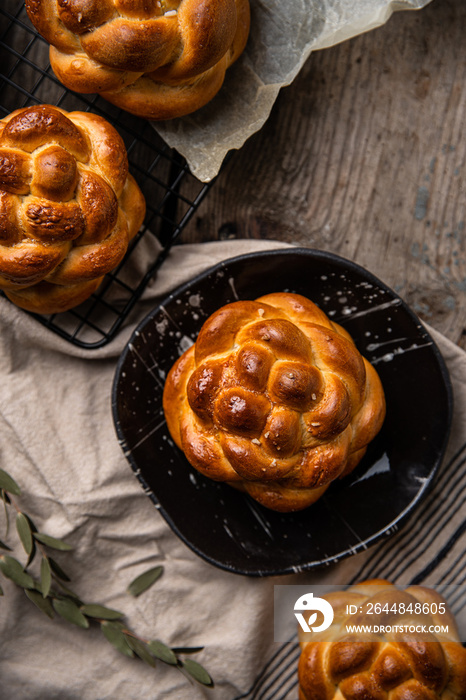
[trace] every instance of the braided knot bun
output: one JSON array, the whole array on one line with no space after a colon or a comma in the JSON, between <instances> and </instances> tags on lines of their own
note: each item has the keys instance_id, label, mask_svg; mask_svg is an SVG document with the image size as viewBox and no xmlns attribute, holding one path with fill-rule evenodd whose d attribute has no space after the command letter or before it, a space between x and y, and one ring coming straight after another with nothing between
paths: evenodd
<instances>
[{"instance_id":1,"label":"braided knot bun","mask_svg":"<svg viewBox=\"0 0 466 700\"><path fill-rule=\"evenodd\" d=\"M215 480L224 481L247 492L265 506L278 511L301 510L316 501L336 478L350 472L364 455L367 445L380 429L385 413L384 395L380 381L374 369L359 353L349 335L306 298L295 294L277 293L261 297L255 301L240 301L224 306L205 322L194 345L180 357L168 374L164 390L164 409L168 427L173 439L196 469Z\"/></svg>"},{"instance_id":2,"label":"braided knot bun","mask_svg":"<svg viewBox=\"0 0 466 700\"><path fill-rule=\"evenodd\" d=\"M301 654L298 666L299 688L299 700L464 700L466 696L466 650L461 644L455 620L442 596L434 590L420 586L412 586L402 591L385 580L376 579L358 584L344 591L328 593L322 596L332 604L335 616L332 625L323 632L305 633L300 629ZM347 631L347 624L384 627L385 632L353 635ZM358 612L349 616L348 605Z\"/></svg>"},{"instance_id":3,"label":"braided knot bun","mask_svg":"<svg viewBox=\"0 0 466 700\"><path fill-rule=\"evenodd\" d=\"M132 176L128 172L128 162L124 143L114 128L100 116L79 112L68 113L46 104L17 110L0 121L0 287L11 301L29 311L48 314L66 310L81 303L97 289L105 274L114 268L124 257L130 239L137 233L145 214L144 198Z\"/></svg>"},{"instance_id":4,"label":"braided knot bun","mask_svg":"<svg viewBox=\"0 0 466 700\"><path fill-rule=\"evenodd\" d=\"M220 89L227 69L243 51L248 37L250 20L249 0L26 0L26 9L34 26L50 44L50 61L55 74L65 86L79 93L99 93L109 101L125 110L142 117L155 120L169 119L191 113L206 104Z\"/></svg>"}]
</instances>

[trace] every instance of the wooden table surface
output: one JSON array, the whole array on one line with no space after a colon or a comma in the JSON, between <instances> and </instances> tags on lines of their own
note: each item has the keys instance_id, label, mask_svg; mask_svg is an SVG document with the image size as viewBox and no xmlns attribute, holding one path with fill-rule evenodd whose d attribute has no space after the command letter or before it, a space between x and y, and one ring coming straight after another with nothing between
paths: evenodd
<instances>
[{"instance_id":1,"label":"wooden table surface","mask_svg":"<svg viewBox=\"0 0 466 700\"><path fill-rule=\"evenodd\" d=\"M337 253L364 266L400 294L421 318L466 349L466 253L465 248L466 196L466 0L434 0L420 11L396 12L384 26L332 48L313 53L292 85L282 90L268 121L225 166L210 192L183 233L183 242L231 238L270 238Z\"/></svg>"}]
</instances>

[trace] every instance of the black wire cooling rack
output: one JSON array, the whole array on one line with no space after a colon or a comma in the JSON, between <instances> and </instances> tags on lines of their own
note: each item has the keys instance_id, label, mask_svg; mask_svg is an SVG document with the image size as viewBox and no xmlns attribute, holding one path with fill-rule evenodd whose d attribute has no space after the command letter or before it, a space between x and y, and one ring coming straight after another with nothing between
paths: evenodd
<instances>
[{"instance_id":1,"label":"black wire cooling rack","mask_svg":"<svg viewBox=\"0 0 466 700\"><path fill-rule=\"evenodd\" d=\"M49 329L78 346L86 348L96 348L106 344L116 335L142 293L212 184L203 184L191 174L185 160L175 151L167 146L149 122L132 116L113 106L97 95L78 95L66 89L55 77L50 67L48 56L48 45L36 32L28 19L23 0L0 0L0 118L19 108L35 104L47 103L59 106L67 111L91 111L104 117L115 126L124 140L127 149L130 169L146 198L147 212L143 228L133 240L123 261L112 273L108 274L99 289L85 303L70 311L48 316L29 314Z\"/></svg>"}]
</instances>

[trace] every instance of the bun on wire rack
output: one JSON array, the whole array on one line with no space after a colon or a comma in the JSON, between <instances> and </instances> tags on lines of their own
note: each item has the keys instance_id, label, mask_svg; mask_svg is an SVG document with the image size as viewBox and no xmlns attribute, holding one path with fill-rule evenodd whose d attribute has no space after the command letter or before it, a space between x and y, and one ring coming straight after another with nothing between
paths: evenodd
<instances>
[{"instance_id":1,"label":"bun on wire rack","mask_svg":"<svg viewBox=\"0 0 466 700\"><path fill-rule=\"evenodd\" d=\"M79 93L98 93L115 105L138 116L153 120L165 120L191 113L203 106L216 95L223 83L226 71L244 50L249 33L250 19L249 0L26 0L26 8L30 19L38 31L50 44L50 63L55 74L65 86Z\"/></svg>"},{"instance_id":2,"label":"bun on wire rack","mask_svg":"<svg viewBox=\"0 0 466 700\"><path fill-rule=\"evenodd\" d=\"M13 303L35 313L50 314L67 310L80 304L98 288L104 276L118 265L126 253L129 241L139 230L145 214L145 200L135 180L129 172L125 145L117 131L102 117L82 112L67 113L62 109L48 105L38 105L17 110L0 121L0 288Z\"/></svg>"}]
</instances>

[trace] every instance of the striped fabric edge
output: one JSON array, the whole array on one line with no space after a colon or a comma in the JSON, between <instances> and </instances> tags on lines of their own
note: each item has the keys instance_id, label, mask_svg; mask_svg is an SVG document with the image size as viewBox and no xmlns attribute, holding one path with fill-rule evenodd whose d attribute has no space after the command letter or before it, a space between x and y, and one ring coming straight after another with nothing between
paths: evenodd
<instances>
[{"instance_id":1,"label":"striped fabric edge","mask_svg":"<svg viewBox=\"0 0 466 700\"><path fill-rule=\"evenodd\" d=\"M388 540L375 546L351 580L350 585L365 579L382 577L404 585L413 584L435 585L439 592L446 591L448 586L464 584L466 580L466 523L462 511L466 498L466 441L443 468L434 487L420 506L405 524L402 530ZM263 668L249 690L238 696L233 700L296 700L298 693L297 665L301 650L296 636L283 643ZM448 600L453 613L457 614L466 604L466 591L459 590Z\"/></svg>"}]
</instances>

